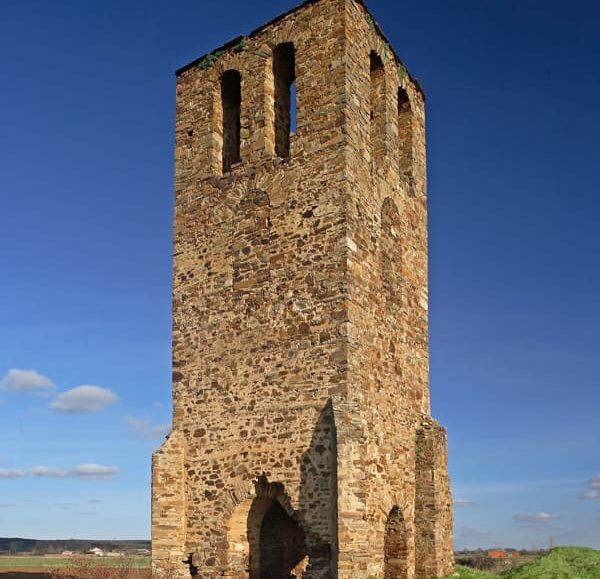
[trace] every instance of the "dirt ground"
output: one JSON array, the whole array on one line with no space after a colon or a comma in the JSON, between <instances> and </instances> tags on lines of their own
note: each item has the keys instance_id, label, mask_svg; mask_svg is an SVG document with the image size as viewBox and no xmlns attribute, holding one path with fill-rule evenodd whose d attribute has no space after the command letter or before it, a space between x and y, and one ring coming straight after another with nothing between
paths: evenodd
<instances>
[{"instance_id":1,"label":"dirt ground","mask_svg":"<svg viewBox=\"0 0 600 579\"><path fill-rule=\"evenodd\" d=\"M41 571L38 569L26 569L20 568L18 571L4 568L0 570L0 579L50 579L50 575L46 572ZM150 579L150 569L141 569L138 571L140 579Z\"/></svg>"}]
</instances>

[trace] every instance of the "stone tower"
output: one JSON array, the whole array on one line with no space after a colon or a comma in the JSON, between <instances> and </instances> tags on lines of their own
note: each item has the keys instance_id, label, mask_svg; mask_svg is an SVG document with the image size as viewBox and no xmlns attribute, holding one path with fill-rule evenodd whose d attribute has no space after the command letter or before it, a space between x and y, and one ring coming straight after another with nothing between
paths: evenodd
<instances>
[{"instance_id":1,"label":"stone tower","mask_svg":"<svg viewBox=\"0 0 600 579\"><path fill-rule=\"evenodd\" d=\"M438 576L452 571L452 516L444 430L430 416L428 367L426 172L423 95L360 0L311 0L177 71L173 316L173 429L153 460L153 577L252 579L364 579L371 576L399 579Z\"/></svg>"}]
</instances>

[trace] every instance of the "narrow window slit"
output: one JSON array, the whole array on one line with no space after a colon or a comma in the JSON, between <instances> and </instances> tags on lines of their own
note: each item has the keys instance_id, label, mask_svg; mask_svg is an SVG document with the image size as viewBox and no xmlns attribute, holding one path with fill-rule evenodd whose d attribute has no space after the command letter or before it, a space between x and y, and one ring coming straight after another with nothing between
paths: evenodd
<instances>
[{"instance_id":1,"label":"narrow window slit","mask_svg":"<svg viewBox=\"0 0 600 579\"><path fill-rule=\"evenodd\" d=\"M221 81L221 93L223 117L223 144L222 148L223 164L223 172L229 172L233 165L241 161L240 150L240 128L241 98L241 74L236 70L228 70L223 75Z\"/></svg>"},{"instance_id":2,"label":"narrow window slit","mask_svg":"<svg viewBox=\"0 0 600 579\"><path fill-rule=\"evenodd\" d=\"M411 104L407 93L403 88L399 88L398 93L398 118L399 166L400 174L409 179L412 177L413 150L413 124Z\"/></svg>"},{"instance_id":3,"label":"narrow window slit","mask_svg":"<svg viewBox=\"0 0 600 579\"><path fill-rule=\"evenodd\" d=\"M290 156L290 132L296 130L296 117L295 52L293 43L283 43L274 48L273 59L273 66L275 103L275 152L278 157L286 158Z\"/></svg>"},{"instance_id":4,"label":"narrow window slit","mask_svg":"<svg viewBox=\"0 0 600 579\"><path fill-rule=\"evenodd\" d=\"M295 135L297 128L297 84L295 80L291 83L290 90L290 135Z\"/></svg>"},{"instance_id":5,"label":"narrow window slit","mask_svg":"<svg viewBox=\"0 0 600 579\"><path fill-rule=\"evenodd\" d=\"M370 78L371 82L370 95L370 125L371 157L372 161L378 161L384 157L385 151L385 143L386 121L385 109L386 105L385 98L385 71L381 57L374 52L370 53Z\"/></svg>"}]
</instances>

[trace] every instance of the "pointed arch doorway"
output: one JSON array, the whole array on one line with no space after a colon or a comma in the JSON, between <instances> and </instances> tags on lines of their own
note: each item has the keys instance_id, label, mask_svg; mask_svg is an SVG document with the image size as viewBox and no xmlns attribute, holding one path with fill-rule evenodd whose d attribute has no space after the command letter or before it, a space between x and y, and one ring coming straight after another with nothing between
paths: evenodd
<instances>
[{"instance_id":1,"label":"pointed arch doorway","mask_svg":"<svg viewBox=\"0 0 600 579\"><path fill-rule=\"evenodd\" d=\"M394 506L391 510L388 516L385 527L384 552L384 579L409 579L408 566L408 535L406 526L402 512L398 506Z\"/></svg>"},{"instance_id":2,"label":"pointed arch doorway","mask_svg":"<svg viewBox=\"0 0 600 579\"><path fill-rule=\"evenodd\" d=\"M281 579L300 578L307 561L307 550L305 533L297 519L296 513L288 507L282 485L275 483L269 483L265 492L258 492L256 498L248 498L237 506L230 520L228 531L228 577L232 579Z\"/></svg>"}]
</instances>

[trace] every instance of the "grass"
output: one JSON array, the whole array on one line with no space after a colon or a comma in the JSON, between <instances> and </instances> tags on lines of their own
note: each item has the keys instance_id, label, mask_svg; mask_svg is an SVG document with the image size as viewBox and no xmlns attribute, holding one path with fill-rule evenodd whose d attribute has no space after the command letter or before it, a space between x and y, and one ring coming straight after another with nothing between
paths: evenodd
<instances>
[{"instance_id":1,"label":"grass","mask_svg":"<svg viewBox=\"0 0 600 579\"><path fill-rule=\"evenodd\" d=\"M600 579L600 552L593 549L578 547L557 547L548 553L530 562L506 571L495 573L474 570L465 567L457 566L455 574L448 575L446 579Z\"/></svg>"},{"instance_id":2,"label":"grass","mask_svg":"<svg viewBox=\"0 0 600 579\"><path fill-rule=\"evenodd\" d=\"M499 575L492 573L484 571L479 571L471 568L457 565L455 569L455 573L446 577L450 579L496 579Z\"/></svg>"},{"instance_id":3,"label":"grass","mask_svg":"<svg viewBox=\"0 0 600 579\"><path fill-rule=\"evenodd\" d=\"M49 569L67 567L73 562L74 557L50 556L0 556L0 571L3 569L17 569L21 568L36 569ZM150 568L150 561L149 557L138 557L127 557L125 558L132 568ZM110 566L117 566L122 564L122 558L94 558L90 557L89 560L99 565Z\"/></svg>"},{"instance_id":4,"label":"grass","mask_svg":"<svg viewBox=\"0 0 600 579\"><path fill-rule=\"evenodd\" d=\"M5 568L38 568L47 567L51 568L61 566L67 563L67 559L60 557L25 556L0 556L0 569Z\"/></svg>"},{"instance_id":5,"label":"grass","mask_svg":"<svg viewBox=\"0 0 600 579\"><path fill-rule=\"evenodd\" d=\"M600 552L592 549L573 547L560 547L553 550L548 554L530 563L514 569L508 577L512 579L533 579L540 576L546 579L600 579Z\"/></svg>"},{"instance_id":6,"label":"grass","mask_svg":"<svg viewBox=\"0 0 600 579\"><path fill-rule=\"evenodd\" d=\"M592 549L579 547L557 547L548 553L534 560L512 569L496 573L480 571L461 566L457 566L454 574L449 575L444 579L600 579L600 552ZM35 568L39 569L64 568L78 563L73 558L57 557L13 556L0 556L0 574L3 569ZM135 557L123 559L99 558L87 557L83 559L88 567L97 565L105 568L123 566L125 560L130 575L132 570L148 568L150 562L148 557Z\"/></svg>"}]
</instances>

